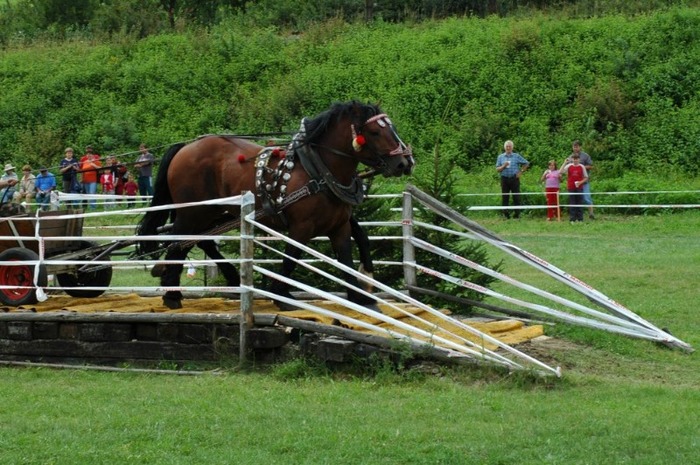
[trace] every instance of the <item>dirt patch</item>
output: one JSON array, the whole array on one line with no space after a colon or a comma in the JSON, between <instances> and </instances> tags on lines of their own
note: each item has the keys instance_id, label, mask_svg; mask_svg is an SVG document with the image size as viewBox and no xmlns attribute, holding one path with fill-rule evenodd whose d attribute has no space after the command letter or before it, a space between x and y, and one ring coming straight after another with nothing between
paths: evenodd
<instances>
[{"instance_id":1,"label":"dirt patch","mask_svg":"<svg viewBox=\"0 0 700 465\"><path fill-rule=\"evenodd\" d=\"M565 356L568 353L572 354L591 349L566 340L559 339L548 336L540 336L517 345L517 349L534 358L553 366L559 366L563 369L572 368L575 366L574 357Z\"/></svg>"}]
</instances>

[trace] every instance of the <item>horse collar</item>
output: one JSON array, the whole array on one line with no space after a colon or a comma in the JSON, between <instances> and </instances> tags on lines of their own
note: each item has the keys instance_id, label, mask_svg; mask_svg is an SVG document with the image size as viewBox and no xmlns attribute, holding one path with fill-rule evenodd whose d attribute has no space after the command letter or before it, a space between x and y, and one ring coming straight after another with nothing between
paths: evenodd
<instances>
[{"instance_id":1,"label":"horse collar","mask_svg":"<svg viewBox=\"0 0 700 465\"><path fill-rule=\"evenodd\" d=\"M328 188L337 198L343 202L354 206L359 204L363 201L365 196L362 182L357 176L353 176L350 184L346 185L340 183L330 171L320 157L317 151L307 145L298 147L299 153L299 159L303 167L311 179Z\"/></svg>"},{"instance_id":2,"label":"horse collar","mask_svg":"<svg viewBox=\"0 0 700 465\"><path fill-rule=\"evenodd\" d=\"M312 181L316 181L323 188L329 189L337 198L343 202L354 206L359 204L364 200L365 196L363 184L358 176L353 176L350 184L346 185L340 183L331 172L321 158L318 152L304 141L305 133L305 121L302 120L300 131L294 138L290 150L293 154L298 152L300 162Z\"/></svg>"}]
</instances>

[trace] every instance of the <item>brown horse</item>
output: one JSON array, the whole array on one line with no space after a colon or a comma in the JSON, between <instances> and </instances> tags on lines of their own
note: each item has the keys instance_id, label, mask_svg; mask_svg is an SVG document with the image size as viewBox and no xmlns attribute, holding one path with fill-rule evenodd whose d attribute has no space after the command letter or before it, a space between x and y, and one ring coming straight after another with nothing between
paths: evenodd
<instances>
[{"instance_id":1,"label":"brown horse","mask_svg":"<svg viewBox=\"0 0 700 465\"><path fill-rule=\"evenodd\" d=\"M388 177L410 174L415 166L411 150L402 142L388 117L376 106L353 101L336 104L313 119L304 119L299 132L285 151L270 147L265 148L244 139L227 136L212 135L204 136L188 144L177 144L171 147L163 157L154 187L153 206L192 202L235 196L249 190L256 195L256 209L263 212L260 222L277 230L288 230L289 237L303 244L318 236L327 236L339 262L352 267L351 222L352 206L360 203L365 195L356 169L362 163ZM240 218L240 207L207 205L201 206L148 212L141 221L137 231L138 235L155 235L170 217L172 224L171 234L180 235L205 234L217 226ZM183 264L167 264L161 276L162 286L179 286ZM165 260L184 260L192 247L191 243L183 242L167 248ZM241 277L231 263L219 262L219 267L229 286L239 286ZM170 289L163 297L164 304L170 308L181 308L182 293ZM197 244L212 259L223 260L213 241L204 239ZM140 241L139 253L159 256L157 242ZM288 285L274 280L271 291L280 296L291 297ZM372 303L370 298L348 289L348 299L363 304ZM293 260L284 258L281 275L289 277L296 265ZM297 259L302 252L294 246L286 246L286 254ZM355 285L357 280L348 276L348 283Z\"/></svg>"}]
</instances>

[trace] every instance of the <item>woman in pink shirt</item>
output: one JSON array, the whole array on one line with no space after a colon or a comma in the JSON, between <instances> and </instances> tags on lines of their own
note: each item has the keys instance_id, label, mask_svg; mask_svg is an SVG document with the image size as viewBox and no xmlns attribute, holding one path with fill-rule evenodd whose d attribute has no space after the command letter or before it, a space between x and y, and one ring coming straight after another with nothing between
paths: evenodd
<instances>
[{"instance_id":1,"label":"woman in pink shirt","mask_svg":"<svg viewBox=\"0 0 700 465\"><path fill-rule=\"evenodd\" d=\"M551 221L554 217L560 219L559 204L559 194L561 177L561 173L557 168L556 161L550 160L548 163L548 169L544 171L540 181L545 183L545 194L548 207L547 212L547 221Z\"/></svg>"}]
</instances>

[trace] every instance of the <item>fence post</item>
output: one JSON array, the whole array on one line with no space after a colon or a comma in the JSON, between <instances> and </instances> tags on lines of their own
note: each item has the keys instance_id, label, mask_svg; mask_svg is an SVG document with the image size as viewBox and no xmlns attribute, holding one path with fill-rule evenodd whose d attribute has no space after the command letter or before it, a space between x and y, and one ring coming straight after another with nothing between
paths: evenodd
<instances>
[{"instance_id":1,"label":"fence post","mask_svg":"<svg viewBox=\"0 0 700 465\"><path fill-rule=\"evenodd\" d=\"M411 241L413 234L413 212L412 197L411 193L404 191L403 194L402 221L403 249L403 268L405 285L407 289L417 286L415 263L415 249Z\"/></svg>"},{"instance_id":2,"label":"fence post","mask_svg":"<svg viewBox=\"0 0 700 465\"><path fill-rule=\"evenodd\" d=\"M241 251L240 255L241 263L240 268L241 286L253 286L253 249L254 243L253 238L254 226L245 221L245 217L249 214L254 212L255 206L255 197L250 191L243 193L241 201L240 241L241 245ZM248 330L254 326L253 301L253 292L249 289L242 289L240 293L240 353L239 351L240 364L243 365L247 363L249 351L248 342Z\"/></svg>"}]
</instances>

